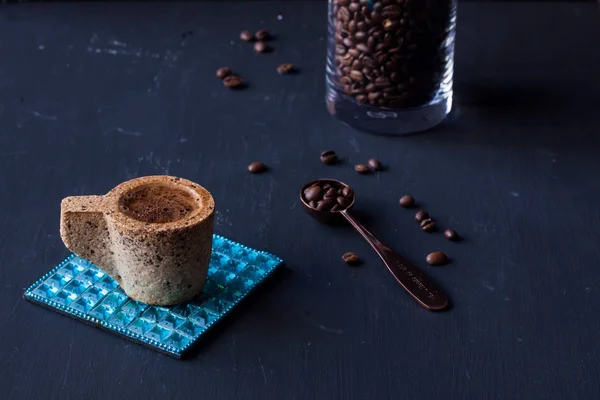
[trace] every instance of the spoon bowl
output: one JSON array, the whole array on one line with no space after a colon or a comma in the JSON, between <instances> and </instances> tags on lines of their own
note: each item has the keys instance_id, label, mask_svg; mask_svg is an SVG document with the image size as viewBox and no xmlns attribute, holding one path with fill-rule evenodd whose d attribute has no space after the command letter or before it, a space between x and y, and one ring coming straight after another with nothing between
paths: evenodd
<instances>
[{"instance_id":1,"label":"spoon bowl","mask_svg":"<svg viewBox=\"0 0 600 400\"><path fill-rule=\"evenodd\" d=\"M300 192L300 197L301 203L305 211L314 218L321 222L332 225L344 224L346 220L342 214L342 211L350 210L354 205L356 196L353 190L352 193L351 204L343 209L337 211L323 210L318 210L310 206L308 202L305 199L304 194L307 189L317 184L323 185L328 184L342 188L346 187L352 190L350 186L338 180L326 178L322 178L309 182L303 186Z\"/></svg>"}]
</instances>

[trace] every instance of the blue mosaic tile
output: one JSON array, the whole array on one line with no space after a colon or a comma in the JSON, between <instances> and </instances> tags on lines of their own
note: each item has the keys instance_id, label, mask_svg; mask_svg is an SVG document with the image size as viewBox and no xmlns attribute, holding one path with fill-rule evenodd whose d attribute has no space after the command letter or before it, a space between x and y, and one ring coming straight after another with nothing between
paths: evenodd
<instances>
[{"instance_id":1,"label":"blue mosaic tile","mask_svg":"<svg viewBox=\"0 0 600 400\"><path fill-rule=\"evenodd\" d=\"M179 358L208 330L228 313L278 267L282 264L282 260L272 254L252 249L218 235L213 235L213 249L206 283L201 294L188 302L170 307L152 306L130 299L113 279L93 264L73 254L37 281L26 290L25 297L29 300L68 315L95 325L169 355Z\"/></svg>"}]
</instances>

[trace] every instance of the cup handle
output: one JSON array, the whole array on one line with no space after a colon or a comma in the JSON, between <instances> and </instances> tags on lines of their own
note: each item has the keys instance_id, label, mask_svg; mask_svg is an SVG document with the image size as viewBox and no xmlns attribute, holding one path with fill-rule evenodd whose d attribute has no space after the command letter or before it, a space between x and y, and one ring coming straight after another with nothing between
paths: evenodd
<instances>
[{"instance_id":1,"label":"cup handle","mask_svg":"<svg viewBox=\"0 0 600 400\"><path fill-rule=\"evenodd\" d=\"M105 213L110 207L105 196L73 196L62 199L61 206L60 235L64 243L69 250L93 263L105 271L120 283L120 277L114 262L114 253L112 248L107 220Z\"/></svg>"}]
</instances>

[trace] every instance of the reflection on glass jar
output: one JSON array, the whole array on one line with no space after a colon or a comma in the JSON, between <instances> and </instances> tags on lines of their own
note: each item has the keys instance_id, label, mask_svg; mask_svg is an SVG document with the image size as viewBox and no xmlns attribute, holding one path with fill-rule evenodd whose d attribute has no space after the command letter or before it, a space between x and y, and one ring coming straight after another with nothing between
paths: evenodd
<instances>
[{"instance_id":1,"label":"reflection on glass jar","mask_svg":"<svg viewBox=\"0 0 600 400\"><path fill-rule=\"evenodd\" d=\"M328 19L328 51L326 67L327 103L329 112L342 121L357 128L378 133L395 134L411 133L428 129L442 122L451 109L455 28L456 24L456 0L329 0Z\"/></svg>"}]
</instances>

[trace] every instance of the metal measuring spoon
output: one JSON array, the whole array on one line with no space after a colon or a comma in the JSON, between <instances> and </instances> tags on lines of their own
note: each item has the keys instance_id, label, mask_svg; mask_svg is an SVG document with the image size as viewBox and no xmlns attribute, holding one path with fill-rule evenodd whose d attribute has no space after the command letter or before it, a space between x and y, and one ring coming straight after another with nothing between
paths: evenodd
<instances>
[{"instance_id":1,"label":"metal measuring spoon","mask_svg":"<svg viewBox=\"0 0 600 400\"><path fill-rule=\"evenodd\" d=\"M304 210L314 218L325 223L334 223L346 221L352 225L372 247L382 260L390 272L402 287L420 304L428 310L442 310L448 306L448 298L441 289L416 266L403 258L386 245L381 242L350 214L350 210L353 206L355 201L354 191L345 183L331 179L320 179L308 183L301 188L300 199ZM332 211L326 207L319 210L310 204L305 197L306 190L317 184L321 186L328 184L336 188L349 188L350 192L346 197L348 201L342 201L346 206L342 208Z\"/></svg>"}]
</instances>

